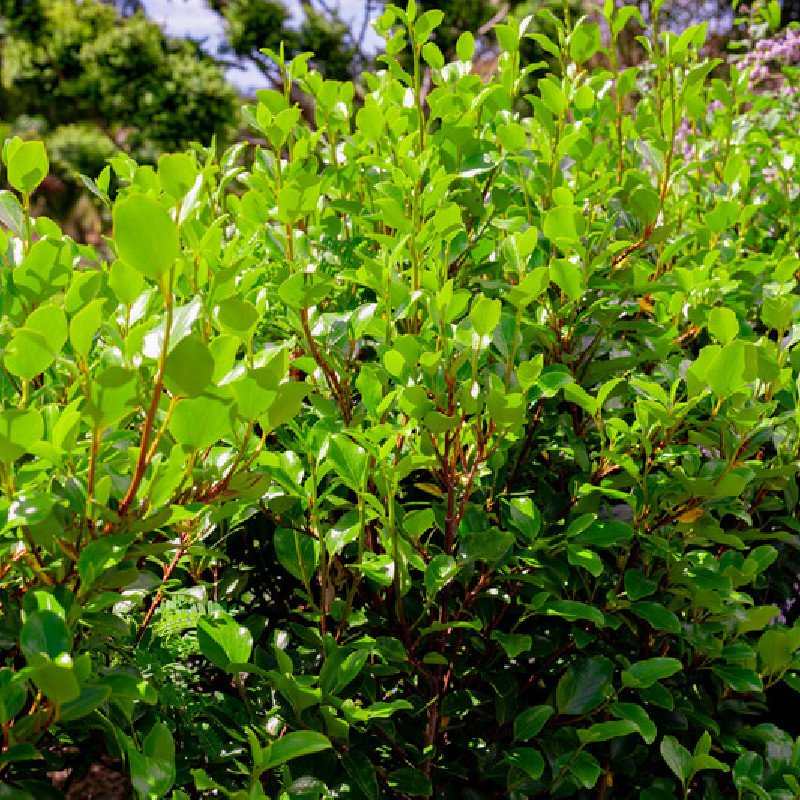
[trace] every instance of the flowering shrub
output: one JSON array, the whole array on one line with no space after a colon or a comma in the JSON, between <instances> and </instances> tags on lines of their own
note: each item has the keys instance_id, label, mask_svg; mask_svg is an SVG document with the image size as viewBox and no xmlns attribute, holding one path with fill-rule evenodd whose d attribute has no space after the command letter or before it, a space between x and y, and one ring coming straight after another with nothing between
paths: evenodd
<instances>
[{"instance_id":1,"label":"flowering shrub","mask_svg":"<svg viewBox=\"0 0 800 800\"><path fill-rule=\"evenodd\" d=\"M584 68L602 47L599 26L587 21L535 41L560 63L563 77L541 79L527 119L513 111L522 75L518 51L529 20L498 25L499 74L487 84L471 72L473 37L463 33L452 64L428 41L442 14L418 14L413 0L405 10L389 6L378 24L389 45L358 109L352 84L321 80L302 57L278 63L284 91L263 91L245 114L262 139L249 170L237 165L242 145L219 155L211 148L161 157L156 170L116 157L91 187L111 208L110 262L29 212L31 196L49 168L42 145L8 140L2 154L14 193L0 193L3 282L0 397L0 532L2 797L31 798L68 751L99 737L108 753L122 758L140 797L441 797L786 798L800 790L798 742L764 715L767 689L800 686L800 628L775 623L778 601L797 571L798 530L798 194L789 176L800 142L781 105L751 94L748 73L736 68L725 85L698 56L705 28L644 38L653 79L631 115L624 108L640 72ZM294 82L315 98L316 130L305 127L289 96ZM604 6L611 47L636 10ZM423 106L421 82L426 63L435 83ZM682 152L677 131L691 120L691 148ZM121 187L113 202L107 197L111 169ZM762 180L777 161L781 180ZM409 71L394 57L409 47Z\"/></svg>"}]
</instances>

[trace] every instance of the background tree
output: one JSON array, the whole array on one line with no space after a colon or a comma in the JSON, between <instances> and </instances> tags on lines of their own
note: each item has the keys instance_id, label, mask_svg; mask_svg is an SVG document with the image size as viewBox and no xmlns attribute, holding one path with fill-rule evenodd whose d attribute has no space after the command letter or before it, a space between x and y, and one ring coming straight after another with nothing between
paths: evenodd
<instances>
[{"instance_id":1,"label":"background tree","mask_svg":"<svg viewBox=\"0 0 800 800\"><path fill-rule=\"evenodd\" d=\"M277 51L282 42L287 56L302 52L314 52L313 66L323 72L327 78L341 80L356 77L367 61L363 46L366 28L351 30L336 10L320 2L317 7L309 0L304 0L301 5L303 17L298 29L290 25L290 14L285 4L274 0L209 0L209 7L221 14L227 23L227 40L225 48L227 54L253 64L271 84L279 84L281 80L271 59L263 53L262 48ZM368 18L372 0L367 0L365 11Z\"/></svg>"},{"instance_id":2,"label":"background tree","mask_svg":"<svg viewBox=\"0 0 800 800\"><path fill-rule=\"evenodd\" d=\"M78 173L96 176L114 152L125 151L140 161L152 162L163 152L184 148L192 140L207 143L215 136L224 142L237 127L239 100L236 91L226 82L220 66L194 42L170 39L139 10L124 18L114 7L91 0L0 0L0 140L14 134L45 139L57 182L49 181L48 210L60 217L72 209L79 193Z\"/></svg>"}]
</instances>

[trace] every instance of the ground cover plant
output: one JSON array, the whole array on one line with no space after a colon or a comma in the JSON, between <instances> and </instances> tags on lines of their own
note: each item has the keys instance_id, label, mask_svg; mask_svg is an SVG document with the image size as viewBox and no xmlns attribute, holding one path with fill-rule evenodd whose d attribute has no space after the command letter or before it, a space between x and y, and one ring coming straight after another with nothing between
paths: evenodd
<instances>
[{"instance_id":1,"label":"ground cover plant","mask_svg":"<svg viewBox=\"0 0 800 800\"><path fill-rule=\"evenodd\" d=\"M1 153L13 191L0 193L2 296L0 397L0 648L1 798L58 797L46 774L104 752L122 760L139 797L367 797L796 798L800 793L800 730L780 727L769 693L800 688L800 628L777 619L798 572L798 187L793 175L800 151L794 94L765 94L734 62L724 82L700 56L704 26L675 35L654 28L640 40L649 63L616 73L615 39L638 12L605 4L603 27L584 19L536 42L561 64L561 77L540 79L527 119L515 113L525 19L495 28L503 52L495 78L485 83L470 71L474 42L465 32L450 64L428 39L442 16L389 6L378 23L390 44L359 108L351 84L321 79L302 58L273 53L284 89L263 91L244 113L263 140L247 169L239 164L244 143L219 155L213 146L161 157L155 169L118 156L92 184L114 220L104 249L75 245L51 220L30 217L31 196L49 169L42 143L9 139ZM305 127L289 96L295 83L315 99L316 127ZM411 71L394 58L406 47ZM421 93L427 67L435 88Z\"/></svg>"}]
</instances>

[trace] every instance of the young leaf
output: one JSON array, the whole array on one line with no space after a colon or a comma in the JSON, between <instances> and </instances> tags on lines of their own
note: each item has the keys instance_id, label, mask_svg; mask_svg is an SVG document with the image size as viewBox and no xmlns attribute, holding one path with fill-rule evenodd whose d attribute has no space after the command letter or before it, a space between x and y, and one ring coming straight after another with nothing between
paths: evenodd
<instances>
[{"instance_id":1,"label":"young leaf","mask_svg":"<svg viewBox=\"0 0 800 800\"><path fill-rule=\"evenodd\" d=\"M179 252L179 236L177 226L165 208L156 200L146 195L134 194L116 203L112 213L114 239L119 257L132 266L149 279L159 281L164 277L174 262Z\"/></svg>"},{"instance_id":2,"label":"young leaf","mask_svg":"<svg viewBox=\"0 0 800 800\"><path fill-rule=\"evenodd\" d=\"M215 612L214 616L206 614L200 617L197 623L197 634L200 651L217 667L224 670L229 664L243 664L248 662L252 651L253 637L249 630L225 612Z\"/></svg>"},{"instance_id":3,"label":"young leaf","mask_svg":"<svg viewBox=\"0 0 800 800\"><path fill-rule=\"evenodd\" d=\"M37 188L47 175L49 171L49 163L43 142L38 141L27 141L18 146L8 160L8 182L22 194L29 195Z\"/></svg>"},{"instance_id":4,"label":"young leaf","mask_svg":"<svg viewBox=\"0 0 800 800\"><path fill-rule=\"evenodd\" d=\"M470 313L470 317L474 329L478 335L483 337L491 335L500 320L502 305L500 300L482 297L474 304Z\"/></svg>"},{"instance_id":5,"label":"young leaf","mask_svg":"<svg viewBox=\"0 0 800 800\"><path fill-rule=\"evenodd\" d=\"M198 451L213 445L223 437L232 433L232 420L236 409L228 394L208 391L198 396L182 399L176 403L168 428L176 441L190 451Z\"/></svg>"},{"instance_id":6,"label":"young leaf","mask_svg":"<svg viewBox=\"0 0 800 800\"><path fill-rule=\"evenodd\" d=\"M514 725L514 738L518 741L528 741L539 733L550 718L555 712L551 706L545 705L540 705L525 709L515 718Z\"/></svg>"},{"instance_id":7,"label":"young leaf","mask_svg":"<svg viewBox=\"0 0 800 800\"><path fill-rule=\"evenodd\" d=\"M169 354L165 362L164 381L171 394L183 397L194 397L202 393L210 385L214 370L214 360L205 341L198 334L190 334L179 341Z\"/></svg>"}]
</instances>

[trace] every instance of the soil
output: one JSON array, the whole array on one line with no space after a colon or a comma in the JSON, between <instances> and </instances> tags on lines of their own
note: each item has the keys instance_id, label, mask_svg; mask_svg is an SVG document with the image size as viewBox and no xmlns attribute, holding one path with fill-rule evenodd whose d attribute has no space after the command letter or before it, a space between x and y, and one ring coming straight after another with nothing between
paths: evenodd
<instances>
[{"instance_id":1,"label":"soil","mask_svg":"<svg viewBox=\"0 0 800 800\"><path fill-rule=\"evenodd\" d=\"M109 758L92 765L85 777L73 779L71 768L48 774L54 786L62 789L65 793L67 800L128 800L133 797L132 787L128 776L122 772L120 762Z\"/></svg>"}]
</instances>

